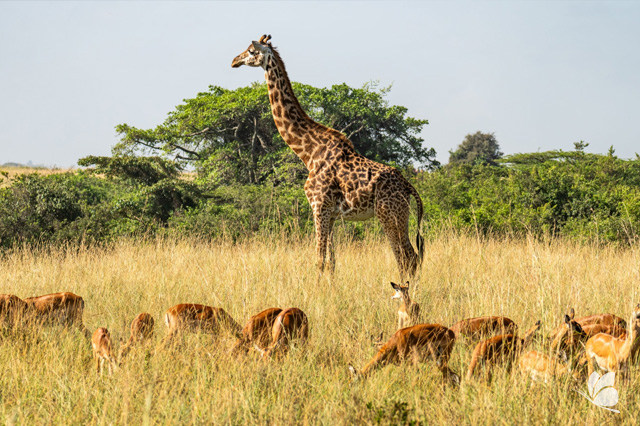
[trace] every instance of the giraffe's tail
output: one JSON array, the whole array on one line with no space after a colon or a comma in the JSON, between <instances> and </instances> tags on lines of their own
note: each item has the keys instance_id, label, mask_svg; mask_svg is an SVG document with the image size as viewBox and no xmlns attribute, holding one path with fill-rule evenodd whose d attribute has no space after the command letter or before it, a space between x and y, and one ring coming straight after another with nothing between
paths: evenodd
<instances>
[{"instance_id":1,"label":"giraffe's tail","mask_svg":"<svg viewBox=\"0 0 640 426\"><path fill-rule=\"evenodd\" d=\"M409 183L411 194L416 200L417 208L417 225L416 246L418 258L418 265L422 264L424 253L424 238L421 234L421 225L423 214L423 204L420 196L415 187Z\"/></svg>"}]
</instances>

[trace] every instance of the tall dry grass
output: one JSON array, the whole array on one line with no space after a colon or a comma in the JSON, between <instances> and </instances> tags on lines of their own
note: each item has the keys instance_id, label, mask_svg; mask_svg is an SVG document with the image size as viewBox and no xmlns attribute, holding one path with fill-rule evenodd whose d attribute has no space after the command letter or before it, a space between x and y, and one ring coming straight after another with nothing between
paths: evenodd
<instances>
[{"instance_id":1,"label":"tall dry grass","mask_svg":"<svg viewBox=\"0 0 640 426\"><path fill-rule=\"evenodd\" d=\"M11 184L11 179L15 178L17 175L35 173L46 176L54 174L66 173L75 170L72 168L59 168L55 167L51 168L43 167L14 166L0 165L0 188Z\"/></svg>"},{"instance_id":2,"label":"tall dry grass","mask_svg":"<svg viewBox=\"0 0 640 426\"><path fill-rule=\"evenodd\" d=\"M0 258L0 291L24 297L68 290L85 297L85 323L91 331L105 325L116 339L125 338L130 320L139 312L148 311L157 319L153 347L166 333L161 314L176 303L193 302L223 307L240 323L266 307L301 307L310 319L310 339L307 349L296 348L281 362L259 363L255 356L232 358L226 354L234 340L226 333L215 341L206 335L187 335L180 349L152 356L149 350L134 350L121 370L112 376L98 376L93 369L90 347L79 333L48 329L36 334L5 333L0 342L0 418L4 424L55 425L299 424L596 424L609 423L638 424L640 420L640 382L634 368L630 385L619 386L621 415L612 414L587 402L575 389L586 391L586 381L536 384L500 368L489 383L482 380L464 381L459 389L444 387L433 363L385 367L363 382L350 385L347 364L363 365L375 352L370 335L393 333L397 310L388 281L398 279L395 262L386 241L346 242L338 243L336 272L333 278L324 277L317 286L313 242L272 241L202 244L185 241L120 242L107 249L18 250ZM638 250L529 240L479 240L470 236L447 234L427 242L421 274L414 287L414 299L421 304L424 322L452 323L465 317L492 314L508 315L525 329L541 318L544 336L557 325L567 308L574 307L578 315L607 311L627 318L633 306L640 301L640 256ZM451 368L463 376L473 349L459 341L453 353ZM544 351L549 343L540 337L533 346Z\"/></svg>"}]
</instances>

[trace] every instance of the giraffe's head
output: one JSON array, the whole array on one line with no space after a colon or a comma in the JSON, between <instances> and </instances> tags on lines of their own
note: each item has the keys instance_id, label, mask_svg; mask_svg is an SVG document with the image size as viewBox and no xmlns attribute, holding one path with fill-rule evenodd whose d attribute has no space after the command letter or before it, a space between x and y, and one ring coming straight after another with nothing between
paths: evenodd
<instances>
[{"instance_id":1,"label":"giraffe's head","mask_svg":"<svg viewBox=\"0 0 640 426\"><path fill-rule=\"evenodd\" d=\"M233 68L237 68L243 65L254 67L260 67L265 68L272 54L272 46L270 42L271 36L269 35L264 35L257 41L252 41L251 45L243 52L234 58L231 65Z\"/></svg>"}]
</instances>

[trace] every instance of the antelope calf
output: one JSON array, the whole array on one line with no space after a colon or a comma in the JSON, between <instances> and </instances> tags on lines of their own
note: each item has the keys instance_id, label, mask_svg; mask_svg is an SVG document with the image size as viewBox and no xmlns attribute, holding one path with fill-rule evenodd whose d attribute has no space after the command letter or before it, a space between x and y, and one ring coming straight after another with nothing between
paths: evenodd
<instances>
[{"instance_id":1,"label":"antelope calf","mask_svg":"<svg viewBox=\"0 0 640 426\"><path fill-rule=\"evenodd\" d=\"M438 368L443 373L443 378L453 384L459 384L459 376L448 368L448 363L455 341L455 334L449 329L439 324L421 324L400 329L380 348L371 361L358 372L353 366L349 365L349 369L354 379L367 376L374 370L391 363L398 364L410 359L414 364L430 359L435 360Z\"/></svg>"},{"instance_id":2,"label":"antelope calf","mask_svg":"<svg viewBox=\"0 0 640 426\"><path fill-rule=\"evenodd\" d=\"M251 317L242 330L242 336L236 342L230 353L234 354L242 352L246 354L254 344L262 350L267 348L271 342L273 325L278 316L283 310L279 308L269 308Z\"/></svg>"},{"instance_id":3,"label":"antelope calf","mask_svg":"<svg viewBox=\"0 0 640 426\"><path fill-rule=\"evenodd\" d=\"M152 316L148 313L139 313L133 320L130 327L130 337L126 343L121 344L118 356L119 364L125 358L135 344L141 344L149 340L153 334L153 330L155 322Z\"/></svg>"},{"instance_id":4,"label":"antelope calf","mask_svg":"<svg viewBox=\"0 0 640 426\"><path fill-rule=\"evenodd\" d=\"M91 341L93 350L93 354L96 364L96 370L99 374L103 373L104 362L107 361L110 376L114 370L118 368L113 352L111 337L109 332L106 328L100 327L93 334Z\"/></svg>"},{"instance_id":5,"label":"antelope calf","mask_svg":"<svg viewBox=\"0 0 640 426\"><path fill-rule=\"evenodd\" d=\"M83 324L83 319L84 301L82 297L69 292L62 292L35 297L32 297L24 299L28 319L39 325L60 325L64 327L76 326L87 338L91 338L90 333Z\"/></svg>"},{"instance_id":6,"label":"antelope calf","mask_svg":"<svg viewBox=\"0 0 640 426\"><path fill-rule=\"evenodd\" d=\"M161 342L157 349L164 349L176 336L185 331L199 331L215 336L223 327L229 330L239 339L242 335L242 328L224 309L197 304L179 304L168 309L164 315L165 323L168 328L168 334Z\"/></svg>"},{"instance_id":7,"label":"antelope calf","mask_svg":"<svg viewBox=\"0 0 640 426\"><path fill-rule=\"evenodd\" d=\"M590 377L594 370L594 362L602 369L607 371L614 372L621 371L626 375L628 371L629 360L637 353L640 346L640 340L637 338L640 331L640 304L638 304L632 314L628 324L628 328L626 338L617 338L608 334L600 333L593 336L588 340L585 346L585 352L582 363L588 363L588 371Z\"/></svg>"},{"instance_id":8,"label":"antelope calf","mask_svg":"<svg viewBox=\"0 0 640 426\"><path fill-rule=\"evenodd\" d=\"M547 383L555 378L561 378L570 374L571 372L568 365L560 362L557 358L550 357L540 352L531 350L520 356L519 367L520 371L523 375L528 376L535 381L540 381ZM573 373L573 378L577 378L577 374Z\"/></svg>"},{"instance_id":9,"label":"antelope calf","mask_svg":"<svg viewBox=\"0 0 640 426\"><path fill-rule=\"evenodd\" d=\"M513 334L495 336L491 338L478 343L473 351L467 374L467 380L470 380L473 376L477 366L481 361L488 370L494 364L505 362L509 365L516 359L523 349L529 345L535 334L541 326L541 322L537 321L535 325L525 333L524 337L520 338Z\"/></svg>"},{"instance_id":10,"label":"antelope calf","mask_svg":"<svg viewBox=\"0 0 640 426\"><path fill-rule=\"evenodd\" d=\"M390 283L395 292L391 299L399 299L401 302L398 312L398 329L408 327L416 324L419 322L420 310L419 304L412 301L409 294L409 282L407 281L405 286L400 285L393 282Z\"/></svg>"},{"instance_id":11,"label":"antelope calf","mask_svg":"<svg viewBox=\"0 0 640 426\"><path fill-rule=\"evenodd\" d=\"M13 328L20 323L26 311L27 305L23 300L14 295L6 294L0 294L0 328Z\"/></svg>"},{"instance_id":12,"label":"antelope calf","mask_svg":"<svg viewBox=\"0 0 640 426\"><path fill-rule=\"evenodd\" d=\"M267 358L273 355L284 355L289 349L292 340L297 339L303 344L308 340L308 320L306 314L297 307L284 309L278 314L273 323L271 331L271 342L264 351L256 345L253 346L261 353L262 358Z\"/></svg>"},{"instance_id":13,"label":"antelope calf","mask_svg":"<svg viewBox=\"0 0 640 426\"><path fill-rule=\"evenodd\" d=\"M570 320L575 320L582 328L592 325L615 326L625 330L626 327L626 320L612 314L595 314L575 319L575 312L573 308L571 308L568 313ZM554 329L549 335L549 339L553 341L557 338L558 334L561 334L565 332L565 324L563 323Z\"/></svg>"},{"instance_id":14,"label":"antelope calf","mask_svg":"<svg viewBox=\"0 0 640 426\"><path fill-rule=\"evenodd\" d=\"M462 335L471 340L477 340L492 335L496 335L517 334L517 326L515 322L508 318L503 316L483 316L481 317L472 318L461 320L450 327L458 339Z\"/></svg>"}]
</instances>

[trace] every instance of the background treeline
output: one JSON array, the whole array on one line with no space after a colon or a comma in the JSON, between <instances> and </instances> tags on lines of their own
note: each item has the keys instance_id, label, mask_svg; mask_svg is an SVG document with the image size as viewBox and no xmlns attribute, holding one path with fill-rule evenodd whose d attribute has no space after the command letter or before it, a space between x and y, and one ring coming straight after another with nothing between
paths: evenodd
<instances>
[{"instance_id":1,"label":"background treeline","mask_svg":"<svg viewBox=\"0 0 640 426\"><path fill-rule=\"evenodd\" d=\"M0 249L26 243L100 243L126 236L185 235L203 239L224 238L233 240L257 235L296 238L311 234L313 227L310 210L302 189L306 174L304 166L282 140L273 123L264 83L230 91L216 86L182 103L155 129L140 129L124 124L116 126L121 138L110 157L84 157L77 162L86 169L50 175L37 174L0 175ZM640 156L628 161L616 157L613 148L605 155L585 153L585 142L576 142L572 151L554 151L504 156L493 134L477 132L466 136L443 167L435 159L435 150L423 148L423 140L418 136L428 121L408 117L406 108L389 104L386 97L390 89L368 84L358 89L342 84L324 89L293 83L302 105L312 118L341 131L351 138L357 150L370 158L399 167L417 187L425 205L427 233L437 233L443 228L470 231L478 234L545 237L564 236L582 240L633 244L640 233ZM362 223L345 223L337 227L352 239L382 232L376 220Z\"/></svg>"}]
</instances>

